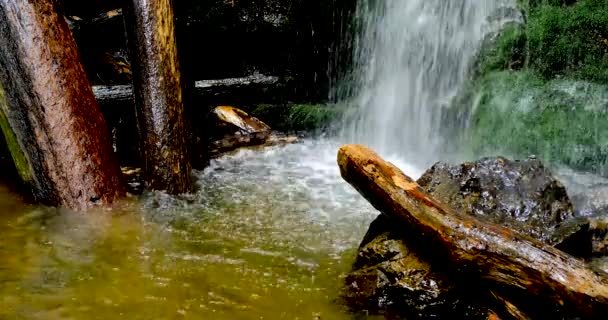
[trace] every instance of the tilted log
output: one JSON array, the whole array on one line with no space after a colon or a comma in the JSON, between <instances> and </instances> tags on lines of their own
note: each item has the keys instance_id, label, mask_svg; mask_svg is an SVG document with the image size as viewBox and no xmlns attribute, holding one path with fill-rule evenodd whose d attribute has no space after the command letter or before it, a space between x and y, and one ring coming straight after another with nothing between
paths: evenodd
<instances>
[{"instance_id":1,"label":"tilted log","mask_svg":"<svg viewBox=\"0 0 608 320\"><path fill-rule=\"evenodd\" d=\"M56 13L53 0L0 0L0 82L6 95L6 103L0 103L4 120L2 126L20 174L32 189L35 200L54 205L61 205L75 209L83 209L95 203L109 203L123 194L120 178L120 170L114 158L107 128L80 61L78 50L65 20Z\"/></svg>"},{"instance_id":2,"label":"tilted log","mask_svg":"<svg viewBox=\"0 0 608 320\"><path fill-rule=\"evenodd\" d=\"M600 318L608 315L608 280L606 274L599 274L591 270L582 262L554 248L501 226L488 223L471 216L460 214L440 203L422 190L417 183L405 175L394 165L381 159L376 153L361 145L345 145L338 152L338 162L342 177L354 187L378 210L402 222L421 237L421 241L427 241L433 244L437 250L434 254L442 256L448 270L458 270L479 276L482 281L494 286L493 290L524 293L526 297L534 296L537 301L550 300L560 307L587 318Z\"/></svg>"},{"instance_id":3,"label":"tilted log","mask_svg":"<svg viewBox=\"0 0 608 320\"><path fill-rule=\"evenodd\" d=\"M142 142L145 180L152 189L165 190L170 193L183 193L192 189L190 160L188 156L188 148L182 91L181 77L176 46L174 13L171 0L132 0L128 7L127 20L128 40L131 53L135 99Z\"/></svg>"}]
</instances>

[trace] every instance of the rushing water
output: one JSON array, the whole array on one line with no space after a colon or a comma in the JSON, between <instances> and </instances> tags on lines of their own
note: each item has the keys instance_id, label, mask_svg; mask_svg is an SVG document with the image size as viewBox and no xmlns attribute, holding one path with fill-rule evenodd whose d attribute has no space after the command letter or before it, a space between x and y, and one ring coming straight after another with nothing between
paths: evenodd
<instances>
[{"instance_id":1,"label":"rushing water","mask_svg":"<svg viewBox=\"0 0 608 320\"><path fill-rule=\"evenodd\" d=\"M366 144L384 154L407 154L410 160L425 166L439 160L441 139L438 133L442 110L458 92L466 79L485 35L496 28L497 24L489 23L488 17L499 8L513 5L513 0L482 1L476 0L389 0L385 1L359 1L356 18L362 30L355 48L355 69L353 85L355 89L340 94L358 107L348 120L343 132L349 140Z\"/></svg>"},{"instance_id":2,"label":"rushing water","mask_svg":"<svg viewBox=\"0 0 608 320\"><path fill-rule=\"evenodd\" d=\"M247 150L213 161L209 169L195 174L199 189L196 193L175 198L161 193L145 194L140 201L127 201L111 212L91 212L87 214L27 205L2 186L0 190L0 319L108 319L112 318L139 319L348 319L350 315L337 304L342 273L348 271L354 252L376 212L341 179L335 160L338 143L308 141L300 144L255 151Z\"/></svg>"},{"instance_id":3,"label":"rushing water","mask_svg":"<svg viewBox=\"0 0 608 320\"><path fill-rule=\"evenodd\" d=\"M340 178L335 159L339 143L325 139L258 151L243 151L213 161L207 170L195 173L199 190L194 194L176 197L154 192L128 200L111 211L84 213L28 205L4 187L0 187L0 319L235 319L348 319L353 318L337 302L344 272L348 271L356 248L377 212ZM339 142L350 141L369 144L415 178L422 172L408 163L427 163L438 157L432 153L437 142L434 133L439 110L461 85L482 37L486 31L485 18L501 1L457 0L410 0L361 1L358 10L363 33L357 44L357 85L352 87L355 93L347 99L360 107Z\"/></svg>"}]
</instances>

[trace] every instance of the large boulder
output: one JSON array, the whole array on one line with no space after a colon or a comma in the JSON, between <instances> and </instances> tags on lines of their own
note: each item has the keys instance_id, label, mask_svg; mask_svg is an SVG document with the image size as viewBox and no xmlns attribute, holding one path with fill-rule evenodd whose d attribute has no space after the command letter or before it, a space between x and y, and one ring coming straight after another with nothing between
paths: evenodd
<instances>
[{"instance_id":1,"label":"large boulder","mask_svg":"<svg viewBox=\"0 0 608 320\"><path fill-rule=\"evenodd\" d=\"M448 278L442 267L432 263L433 253L424 250L418 240L409 235L406 228L381 214L371 225L359 249L353 269L346 277L345 301L353 309L376 313L396 314L398 318L486 318L493 312L488 310L499 298L486 291L470 294L471 289L457 279ZM572 233L562 232L561 225L574 217L574 210L563 185L553 177L550 171L538 160L511 161L501 157L495 157L453 166L439 162L425 172L418 182L425 191L456 210L504 225L548 243L555 244ZM466 294L462 294L463 286L468 290Z\"/></svg>"},{"instance_id":2,"label":"large boulder","mask_svg":"<svg viewBox=\"0 0 608 320\"><path fill-rule=\"evenodd\" d=\"M437 163L424 173L418 182L425 191L458 211L477 216L508 227L553 245L561 240L556 232L562 223L574 217L574 210L565 188L539 160L531 159L520 161L513 161L500 157L485 158L475 162L468 162L454 166L442 163Z\"/></svg>"}]
</instances>

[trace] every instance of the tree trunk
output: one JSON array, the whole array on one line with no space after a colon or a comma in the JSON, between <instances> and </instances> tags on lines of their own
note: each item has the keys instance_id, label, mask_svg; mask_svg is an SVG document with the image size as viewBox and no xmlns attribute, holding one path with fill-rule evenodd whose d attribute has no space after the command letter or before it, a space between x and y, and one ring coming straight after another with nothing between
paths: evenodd
<instances>
[{"instance_id":1,"label":"tree trunk","mask_svg":"<svg viewBox=\"0 0 608 320\"><path fill-rule=\"evenodd\" d=\"M131 55L135 98L137 109L139 128L141 135L145 177L149 186L154 189L165 190L170 193L182 193L191 190L191 166L188 155L186 128L182 95L182 89L176 45L174 16L171 0L132 0L132 6L128 7L127 21L128 39Z\"/></svg>"},{"instance_id":2,"label":"tree trunk","mask_svg":"<svg viewBox=\"0 0 608 320\"><path fill-rule=\"evenodd\" d=\"M123 194L120 178L120 170L114 158L105 121L100 111L82 66L75 42L65 20L57 14L52 0L0 0L0 83L5 91L6 103L1 103L0 122L17 168L27 184L31 187L36 200L52 205L60 205L79 210L96 203L110 203Z\"/></svg>"},{"instance_id":3,"label":"tree trunk","mask_svg":"<svg viewBox=\"0 0 608 320\"><path fill-rule=\"evenodd\" d=\"M338 162L343 178L359 191L376 209L406 224L409 229L419 235L421 243L430 243L433 247L429 250L450 270L457 270L479 278L493 290L508 297L534 297L528 303L543 301L560 309L588 318L597 318L608 313L608 280L606 276L595 273L582 262L554 248L501 226L481 221L474 217L457 213L434 199L420 188L417 183L402 173L397 167L383 160L371 150L359 145L345 145L338 152Z\"/></svg>"}]
</instances>

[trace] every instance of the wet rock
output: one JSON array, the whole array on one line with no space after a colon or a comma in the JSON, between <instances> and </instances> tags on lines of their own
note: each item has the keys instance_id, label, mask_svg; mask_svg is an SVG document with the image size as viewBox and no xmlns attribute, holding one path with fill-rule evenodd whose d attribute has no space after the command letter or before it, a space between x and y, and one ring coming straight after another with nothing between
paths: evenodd
<instances>
[{"instance_id":1,"label":"wet rock","mask_svg":"<svg viewBox=\"0 0 608 320\"><path fill-rule=\"evenodd\" d=\"M348 274L346 278L347 289L344 296L347 304L356 310L364 310L374 313L395 312L403 314L436 314L446 308L453 285L446 280L445 275L434 271L430 263L426 261L416 252L410 249L410 244L403 240L403 236L393 227L389 218L381 214L371 225L360 247L353 267L354 271ZM394 310L397 305L401 310Z\"/></svg>"},{"instance_id":2,"label":"wet rock","mask_svg":"<svg viewBox=\"0 0 608 320\"><path fill-rule=\"evenodd\" d=\"M229 106L217 106L213 111L219 120L225 123L233 125L237 129L242 131L246 133L252 133L267 132L271 130L271 128L263 122L256 118L248 115L246 112L237 108Z\"/></svg>"},{"instance_id":3,"label":"wet rock","mask_svg":"<svg viewBox=\"0 0 608 320\"><path fill-rule=\"evenodd\" d=\"M555 232L562 223L574 217L574 211L565 188L539 160L531 159L520 161L513 161L500 157L495 158L485 158L475 162L469 162L454 166L438 163L428 170L418 181L424 190L458 211L481 217L531 236L547 243L554 244L561 241L560 234Z\"/></svg>"},{"instance_id":4,"label":"wet rock","mask_svg":"<svg viewBox=\"0 0 608 320\"><path fill-rule=\"evenodd\" d=\"M560 243L556 244L557 248L579 258L586 259L590 259L594 257L603 257L608 256L608 216L603 215L594 217L581 217L570 222L562 227L564 235L563 239Z\"/></svg>"},{"instance_id":5,"label":"wet rock","mask_svg":"<svg viewBox=\"0 0 608 320\"><path fill-rule=\"evenodd\" d=\"M298 138L294 136L288 136L275 132L266 124L257 118L249 115L244 110L229 106L218 106L212 110L212 120L210 124L207 128L213 128L209 134L212 140L209 144L207 152L208 156L212 158L240 148L249 147L264 147L282 144L286 144L298 142Z\"/></svg>"},{"instance_id":6,"label":"wet rock","mask_svg":"<svg viewBox=\"0 0 608 320\"><path fill-rule=\"evenodd\" d=\"M489 292L479 291L469 286L463 286L459 279L450 278L447 272L431 261L433 253L423 249L419 239L407 236L407 231L382 213L372 223L359 248L352 272L347 274L345 280L346 286L342 297L347 305L356 313L373 314L381 314L390 319L446 319L455 318L478 319L489 319L497 313L489 308L497 309L496 298Z\"/></svg>"}]
</instances>

